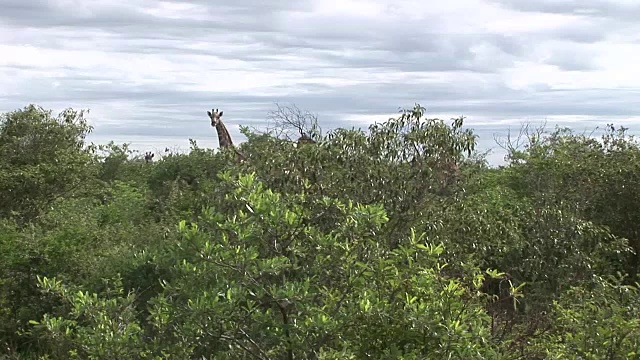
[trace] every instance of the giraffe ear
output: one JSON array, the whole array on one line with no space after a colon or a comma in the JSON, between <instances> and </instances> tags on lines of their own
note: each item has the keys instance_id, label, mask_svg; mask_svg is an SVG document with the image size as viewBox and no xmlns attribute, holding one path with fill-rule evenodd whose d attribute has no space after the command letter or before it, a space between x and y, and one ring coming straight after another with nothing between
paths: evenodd
<instances>
[{"instance_id":1,"label":"giraffe ear","mask_svg":"<svg viewBox=\"0 0 640 360\"><path fill-rule=\"evenodd\" d=\"M213 114L209 111L207 111L208 116L211 117L212 115Z\"/></svg>"},{"instance_id":2,"label":"giraffe ear","mask_svg":"<svg viewBox=\"0 0 640 360\"><path fill-rule=\"evenodd\" d=\"M223 111L222 110L219 114L219 116L222 116L223 115Z\"/></svg>"}]
</instances>

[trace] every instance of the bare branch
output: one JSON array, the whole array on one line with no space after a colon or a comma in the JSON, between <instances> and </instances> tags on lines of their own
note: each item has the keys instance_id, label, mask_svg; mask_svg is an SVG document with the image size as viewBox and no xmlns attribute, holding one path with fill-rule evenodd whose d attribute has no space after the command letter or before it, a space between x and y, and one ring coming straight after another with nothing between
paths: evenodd
<instances>
[{"instance_id":1,"label":"bare branch","mask_svg":"<svg viewBox=\"0 0 640 360\"><path fill-rule=\"evenodd\" d=\"M512 136L511 129L508 129L506 139L500 138L494 133L494 141L499 147L507 152L506 157L510 157L524 146L538 142L542 137L545 131L547 120L546 120L540 125L542 126L532 127L530 122L522 122L515 140Z\"/></svg>"},{"instance_id":2,"label":"bare branch","mask_svg":"<svg viewBox=\"0 0 640 360\"><path fill-rule=\"evenodd\" d=\"M292 141L299 138L317 140L321 137L321 130L318 124L318 119L317 115L305 110L302 110L294 104L288 105L283 105L276 103L276 109L269 112L268 119L273 121L273 126L267 130L273 132L278 138L285 138Z\"/></svg>"}]
</instances>

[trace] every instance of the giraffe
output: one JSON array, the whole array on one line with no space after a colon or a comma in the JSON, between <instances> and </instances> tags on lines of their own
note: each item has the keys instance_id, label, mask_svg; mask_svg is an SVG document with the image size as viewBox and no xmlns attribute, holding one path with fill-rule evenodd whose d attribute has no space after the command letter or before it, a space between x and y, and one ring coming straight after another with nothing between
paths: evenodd
<instances>
[{"instance_id":1,"label":"giraffe","mask_svg":"<svg viewBox=\"0 0 640 360\"><path fill-rule=\"evenodd\" d=\"M306 134L301 132L301 136L299 137L297 141L297 145L299 146L303 144L314 144L317 142L308 135Z\"/></svg>"},{"instance_id":2,"label":"giraffe","mask_svg":"<svg viewBox=\"0 0 640 360\"><path fill-rule=\"evenodd\" d=\"M218 109L213 109L210 111L206 111L211 121L211 126L215 128L217 132L219 141L219 147L222 149L227 148L231 148L237 155L240 161L242 162L246 160L246 157L236 149L229 133L221 118L223 114L223 111L218 111Z\"/></svg>"},{"instance_id":3,"label":"giraffe","mask_svg":"<svg viewBox=\"0 0 640 360\"><path fill-rule=\"evenodd\" d=\"M145 162L147 163L151 162L154 156L154 153L150 152L146 152L144 158Z\"/></svg>"}]
</instances>

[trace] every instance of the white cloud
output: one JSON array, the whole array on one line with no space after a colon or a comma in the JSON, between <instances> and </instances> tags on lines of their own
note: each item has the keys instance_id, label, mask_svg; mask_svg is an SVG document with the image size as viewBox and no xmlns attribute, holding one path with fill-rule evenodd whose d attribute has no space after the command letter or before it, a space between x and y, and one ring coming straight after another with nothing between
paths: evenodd
<instances>
[{"instance_id":1,"label":"white cloud","mask_svg":"<svg viewBox=\"0 0 640 360\"><path fill-rule=\"evenodd\" d=\"M10 111L33 102L57 110L67 107L91 108L90 119L97 127L91 139L129 141L144 148L187 147L189 136L210 147L218 144L205 113L211 106L224 109L230 131L236 142L242 141L238 125L261 125L275 102L291 102L318 114L324 128L363 126L396 114L397 107L410 107L417 101L427 108L430 117L452 118L463 114L480 135L483 146L492 146L492 132L504 132L508 124L519 125L522 120L542 120L579 126L603 125L612 120L631 126L640 116L638 101L640 73L634 70L639 55L640 25L633 21L640 13L640 4L621 0L519 2L514 0L449 0L441 3L412 0L318 0L152 1L4 0L0 27L0 111Z\"/></svg>"}]
</instances>

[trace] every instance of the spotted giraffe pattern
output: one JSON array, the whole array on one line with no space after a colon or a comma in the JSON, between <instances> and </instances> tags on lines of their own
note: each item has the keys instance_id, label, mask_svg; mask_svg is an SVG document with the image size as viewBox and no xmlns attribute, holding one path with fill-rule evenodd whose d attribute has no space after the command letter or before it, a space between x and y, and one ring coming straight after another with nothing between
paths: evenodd
<instances>
[{"instance_id":1,"label":"spotted giraffe pattern","mask_svg":"<svg viewBox=\"0 0 640 360\"><path fill-rule=\"evenodd\" d=\"M218 111L218 109L213 109L210 111L206 111L211 121L211 126L215 128L218 134L219 146L221 148L231 148L238 156L241 161L247 160L246 157L237 150L234 145L229 132L224 124L221 119L224 111Z\"/></svg>"}]
</instances>

